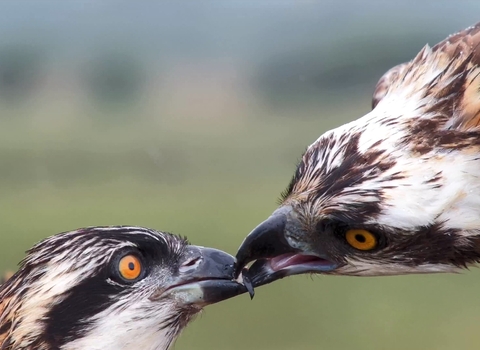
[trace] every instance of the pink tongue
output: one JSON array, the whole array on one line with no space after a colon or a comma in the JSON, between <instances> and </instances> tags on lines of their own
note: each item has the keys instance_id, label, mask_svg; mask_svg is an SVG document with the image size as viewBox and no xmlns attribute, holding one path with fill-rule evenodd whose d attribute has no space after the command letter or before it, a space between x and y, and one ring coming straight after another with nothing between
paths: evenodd
<instances>
[{"instance_id":1,"label":"pink tongue","mask_svg":"<svg viewBox=\"0 0 480 350\"><path fill-rule=\"evenodd\" d=\"M277 271L290 266L295 265L299 265L305 263L316 261L320 261L323 260L317 257L306 255L294 254L288 253L290 254L284 254L270 259L270 266L272 270Z\"/></svg>"}]
</instances>

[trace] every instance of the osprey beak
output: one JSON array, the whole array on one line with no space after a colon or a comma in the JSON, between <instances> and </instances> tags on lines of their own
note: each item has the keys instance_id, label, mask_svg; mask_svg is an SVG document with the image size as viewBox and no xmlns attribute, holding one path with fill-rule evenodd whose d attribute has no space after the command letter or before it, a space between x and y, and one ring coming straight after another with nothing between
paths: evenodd
<instances>
[{"instance_id":1,"label":"osprey beak","mask_svg":"<svg viewBox=\"0 0 480 350\"><path fill-rule=\"evenodd\" d=\"M306 273L319 273L333 271L338 265L328 259L328 254L324 251L324 247L320 246L309 239L310 235L305 232L292 207L286 206L278 209L266 220L259 225L247 236L237 252L237 264L234 276L238 276L249 262L257 260L243 275L247 274L254 287L260 286L288 276Z\"/></svg>"},{"instance_id":2,"label":"osprey beak","mask_svg":"<svg viewBox=\"0 0 480 350\"><path fill-rule=\"evenodd\" d=\"M185 305L196 305L201 307L228 299L246 292L245 286L239 283L234 280L234 274L235 258L229 254L216 249L190 245L187 248L185 264L180 267L178 276L173 277L167 289L162 291L155 296L159 298L167 295L172 295L180 302Z\"/></svg>"},{"instance_id":3,"label":"osprey beak","mask_svg":"<svg viewBox=\"0 0 480 350\"><path fill-rule=\"evenodd\" d=\"M285 239L285 232L287 220L287 215L291 208L289 207L285 207L277 210L266 220L261 223L254 229L249 234L244 240L236 254L237 262L235 275L238 276L245 265L252 261L263 258L271 258L286 253L292 252L292 248Z\"/></svg>"}]
</instances>

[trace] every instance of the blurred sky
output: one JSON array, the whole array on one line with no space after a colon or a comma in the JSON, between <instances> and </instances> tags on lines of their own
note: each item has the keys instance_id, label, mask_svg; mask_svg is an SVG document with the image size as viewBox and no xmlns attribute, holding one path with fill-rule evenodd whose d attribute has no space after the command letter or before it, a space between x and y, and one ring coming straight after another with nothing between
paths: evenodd
<instances>
[{"instance_id":1,"label":"blurred sky","mask_svg":"<svg viewBox=\"0 0 480 350\"><path fill-rule=\"evenodd\" d=\"M110 59L125 60L138 77L145 79L144 84L158 84L167 89L169 80L220 80L220 84L234 84L237 89L243 84L274 94L314 96L318 90L333 85L334 91L365 87L361 84L373 84L380 74L394 64L407 60L427 42L433 44L452 32L475 22L479 4L474 1L458 3L450 1L343 1L260 1L190 2L180 1L148 3L99 1L4 1L0 6L0 47L5 55L15 49L25 56L30 55L32 74L45 74L44 81L56 71L62 77L80 83L85 71ZM213 74L211 78L196 75Z\"/></svg>"},{"instance_id":2,"label":"blurred sky","mask_svg":"<svg viewBox=\"0 0 480 350\"><path fill-rule=\"evenodd\" d=\"M480 21L480 1L178 1L164 2L106 1L4 1L0 3L0 220L2 227L0 247L0 269L12 269L36 241L59 232L92 225L140 225L187 235L193 243L220 248L234 254L246 234L273 211L281 191L285 188L305 147L327 130L368 113L374 84L388 68L410 59L428 42L431 46L453 33ZM292 277L259 289L254 301L240 297L210 307L187 330L175 347L182 349L477 349L480 339L476 326L480 321L475 307L480 280L477 272L460 275L415 276L372 278L330 277Z\"/></svg>"}]
</instances>

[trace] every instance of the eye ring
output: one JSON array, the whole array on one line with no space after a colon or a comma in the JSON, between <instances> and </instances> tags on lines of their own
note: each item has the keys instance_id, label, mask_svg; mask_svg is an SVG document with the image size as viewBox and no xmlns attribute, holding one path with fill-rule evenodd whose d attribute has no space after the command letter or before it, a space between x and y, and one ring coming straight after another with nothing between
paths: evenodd
<instances>
[{"instance_id":1,"label":"eye ring","mask_svg":"<svg viewBox=\"0 0 480 350\"><path fill-rule=\"evenodd\" d=\"M348 244L354 248L360 250L364 251L368 251L374 249L378 246L378 242L377 238L374 234L369 231L362 229L348 229L345 234L345 238Z\"/></svg>"},{"instance_id":2,"label":"eye ring","mask_svg":"<svg viewBox=\"0 0 480 350\"><path fill-rule=\"evenodd\" d=\"M126 254L118 260L117 269L119 274L125 281L132 282L137 280L143 275L144 269L143 264L141 260L137 255L133 254Z\"/></svg>"}]
</instances>

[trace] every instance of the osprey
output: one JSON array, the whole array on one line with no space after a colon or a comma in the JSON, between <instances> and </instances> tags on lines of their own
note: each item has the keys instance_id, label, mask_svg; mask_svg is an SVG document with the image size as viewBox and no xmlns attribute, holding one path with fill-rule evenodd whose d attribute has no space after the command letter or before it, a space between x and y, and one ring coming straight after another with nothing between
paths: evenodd
<instances>
[{"instance_id":1,"label":"osprey","mask_svg":"<svg viewBox=\"0 0 480 350\"><path fill-rule=\"evenodd\" d=\"M184 239L170 234L139 227L94 227L58 234L39 243L29 250L18 271L0 287L0 350L115 350L130 349L161 350L168 349L190 320L205 306L243 293L245 288L232 280L235 260L230 255L218 250L191 245Z\"/></svg>"},{"instance_id":2,"label":"osprey","mask_svg":"<svg viewBox=\"0 0 480 350\"><path fill-rule=\"evenodd\" d=\"M287 189L283 194L280 207L246 237L237 254L237 275L248 262L257 260L250 268L251 281L258 286L293 274L316 273L340 275L373 276L418 273L453 272L480 261L480 23L445 39L433 47L425 46L414 59L391 69L380 79L374 92L372 110L361 118L325 133L307 148Z\"/></svg>"}]
</instances>

